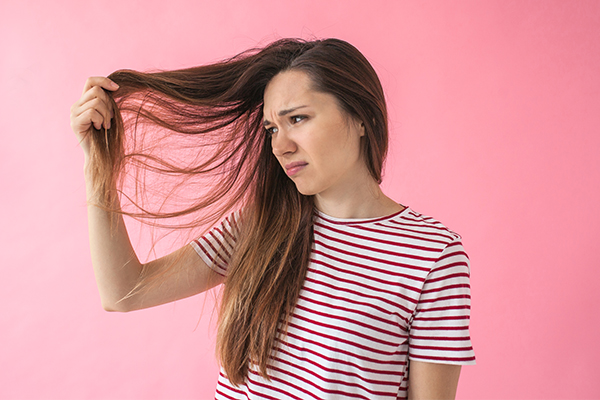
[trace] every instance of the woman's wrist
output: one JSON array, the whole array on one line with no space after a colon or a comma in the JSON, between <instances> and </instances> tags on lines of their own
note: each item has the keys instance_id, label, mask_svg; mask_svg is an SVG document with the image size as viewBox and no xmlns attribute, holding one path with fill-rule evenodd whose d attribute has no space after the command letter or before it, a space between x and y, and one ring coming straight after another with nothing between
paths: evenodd
<instances>
[{"instance_id":1,"label":"woman's wrist","mask_svg":"<svg viewBox=\"0 0 600 400\"><path fill-rule=\"evenodd\" d=\"M88 156L86 155L84 159L83 170L86 181L87 183L88 179L91 184L92 174L92 164Z\"/></svg>"}]
</instances>

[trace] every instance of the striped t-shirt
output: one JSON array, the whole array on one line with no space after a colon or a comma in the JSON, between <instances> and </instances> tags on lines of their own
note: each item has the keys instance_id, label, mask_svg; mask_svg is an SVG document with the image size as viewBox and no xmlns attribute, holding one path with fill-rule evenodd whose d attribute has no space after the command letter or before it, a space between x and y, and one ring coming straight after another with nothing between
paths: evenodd
<instances>
[{"instance_id":1,"label":"striped t-shirt","mask_svg":"<svg viewBox=\"0 0 600 400\"><path fill-rule=\"evenodd\" d=\"M245 383L237 388L231 385L222 370L218 378L215 399L402 399L407 397L409 360L451 364L475 364L475 359L469 335L470 297L469 262L459 236L434 219L406 208L401 212L385 217L370 219L338 219L317 212L314 223L314 241L306 278L285 336L279 341L268 370L270 381L261 377L252 364ZM219 274L227 275L227 263L235 242L236 223L240 214L234 213L212 230L192 244L205 262Z\"/></svg>"}]
</instances>

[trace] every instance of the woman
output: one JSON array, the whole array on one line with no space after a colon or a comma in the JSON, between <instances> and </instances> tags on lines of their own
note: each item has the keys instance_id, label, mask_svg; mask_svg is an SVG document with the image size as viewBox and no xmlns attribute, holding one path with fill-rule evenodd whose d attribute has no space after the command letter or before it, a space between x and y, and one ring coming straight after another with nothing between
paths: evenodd
<instances>
[{"instance_id":1,"label":"woman","mask_svg":"<svg viewBox=\"0 0 600 400\"><path fill-rule=\"evenodd\" d=\"M401 205L385 195L379 187L388 142L385 98L377 75L363 55L351 45L338 39L306 41L284 39L219 63L184 70L146 74L132 71L118 71L107 78L89 78L79 101L71 109L71 123L84 151L92 260L104 308L111 311L128 311L158 305L193 295L223 283L217 345L222 369L215 394L218 399L355 398L359 399L454 398L461 365L475 363L468 330L470 302L468 260L458 235L438 222ZM123 223L116 188L128 160L159 173L218 178L218 182L195 204L179 212L151 212L142 208L133 216L163 218L199 211L205 216L198 224L228 216L207 234L169 255L142 265L136 256ZM181 168L166 160L132 149L130 135L137 132L141 120L165 128L174 135L192 135L209 154L197 165Z\"/></svg>"}]
</instances>

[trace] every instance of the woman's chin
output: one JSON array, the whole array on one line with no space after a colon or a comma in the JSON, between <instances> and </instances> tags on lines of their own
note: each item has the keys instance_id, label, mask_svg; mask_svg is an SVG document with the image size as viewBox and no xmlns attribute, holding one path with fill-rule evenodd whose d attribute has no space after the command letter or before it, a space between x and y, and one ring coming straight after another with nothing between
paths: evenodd
<instances>
[{"instance_id":1,"label":"woman's chin","mask_svg":"<svg viewBox=\"0 0 600 400\"><path fill-rule=\"evenodd\" d=\"M312 188L305 185L301 185L295 182L296 186L297 189L299 193L305 196L311 196L317 194L317 192Z\"/></svg>"}]
</instances>

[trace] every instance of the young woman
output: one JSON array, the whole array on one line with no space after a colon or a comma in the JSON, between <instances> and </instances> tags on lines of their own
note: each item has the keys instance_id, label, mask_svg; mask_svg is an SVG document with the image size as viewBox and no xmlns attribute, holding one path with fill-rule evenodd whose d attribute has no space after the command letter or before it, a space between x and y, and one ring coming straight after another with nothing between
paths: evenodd
<instances>
[{"instance_id":1,"label":"young woman","mask_svg":"<svg viewBox=\"0 0 600 400\"><path fill-rule=\"evenodd\" d=\"M215 395L217 399L454 398L461 365L475 363L468 328L470 305L469 264L459 236L437 221L399 204L385 195L379 187L388 144L387 115L383 89L372 66L356 48L338 39L307 41L285 39L219 63L184 70L152 73L117 71L107 78L95 77L87 80L81 99L71 108L71 124L85 154L85 174L88 191L91 256L103 305L108 311L128 311L155 306L199 293L224 283L220 308L217 347L222 368ZM133 216L164 218L200 211L199 225L226 219L203 236L171 254L143 265L135 255L122 219L117 188L124 169L134 159L138 165L158 173L205 177L214 183L195 204L177 212L152 212L141 208ZM164 158L146 154L134 147L141 120L196 142L206 155L199 163L181 168Z\"/></svg>"}]
</instances>

